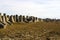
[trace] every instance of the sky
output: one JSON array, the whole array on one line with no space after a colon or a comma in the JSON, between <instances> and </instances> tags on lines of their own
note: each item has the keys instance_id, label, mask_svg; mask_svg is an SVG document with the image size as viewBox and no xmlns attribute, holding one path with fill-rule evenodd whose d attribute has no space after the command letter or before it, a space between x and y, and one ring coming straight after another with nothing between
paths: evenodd
<instances>
[{"instance_id":1,"label":"sky","mask_svg":"<svg viewBox=\"0 0 60 40\"><path fill-rule=\"evenodd\" d=\"M0 0L0 13L3 13L1 14L6 13L8 15L14 15L19 14L17 15L22 15L35 16L41 18L60 18L60 0Z\"/></svg>"}]
</instances>

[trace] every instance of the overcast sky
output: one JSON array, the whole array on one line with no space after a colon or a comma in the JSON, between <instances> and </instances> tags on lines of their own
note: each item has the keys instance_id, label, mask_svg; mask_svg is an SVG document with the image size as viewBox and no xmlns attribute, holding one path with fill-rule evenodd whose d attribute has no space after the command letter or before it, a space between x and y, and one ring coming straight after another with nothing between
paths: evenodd
<instances>
[{"instance_id":1,"label":"overcast sky","mask_svg":"<svg viewBox=\"0 0 60 40\"><path fill-rule=\"evenodd\" d=\"M17 14L20 15L27 15L36 16L42 18L60 18L60 0L0 0L0 11L1 13L5 13L11 15Z\"/></svg>"}]
</instances>

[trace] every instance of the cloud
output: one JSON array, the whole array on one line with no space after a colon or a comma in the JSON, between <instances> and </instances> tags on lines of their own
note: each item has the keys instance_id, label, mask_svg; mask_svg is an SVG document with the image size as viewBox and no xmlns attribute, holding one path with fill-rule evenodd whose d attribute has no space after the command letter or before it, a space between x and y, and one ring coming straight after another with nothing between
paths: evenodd
<instances>
[{"instance_id":1,"label":"cloud","mask_svg":"<svg viewBox=\"0 0 60 40\"><path fill-rule=\"evenodd\" d=\"M44 18L48 17L51 18L60 18L60 0L0 0L0 12L5 13L12 15L13 13L13 15L16 14L29 15L31 15Z\"/></svg>"}]
</instances>

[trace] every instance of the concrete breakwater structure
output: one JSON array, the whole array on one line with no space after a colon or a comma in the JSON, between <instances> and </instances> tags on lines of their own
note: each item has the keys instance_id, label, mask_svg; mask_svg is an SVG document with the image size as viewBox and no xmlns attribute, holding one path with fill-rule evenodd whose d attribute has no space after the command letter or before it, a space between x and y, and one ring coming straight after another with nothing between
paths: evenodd
<instances>
[{"instance_id":1,"label":"concrete breakwater structure","mask_svg":"<svg viewBox=\"0 0 60 40\"><path fill-rule=\"evenodd\" d=\"M52 19L48 18L44 19L35 17L34 16L30 16L18 15L6 15L6 13L3 13L3 16L2 13L0 13L0 28L6 28L7 25L10 25L14 23L31 23L31 22L35 23L40 21L41 22L60 22L60 19Z\"/></svg>"},{"instance_id":2,"label":"concrete breakwater structure","mask_svg":"<svg viewBox=\"0 0 60 40\"><path fill-rule=\"evenodd\" d=\"M0 12L0 28L4 27L5 26L9 24L10 25L13 23L19 23L20 22L25 23L34 22L38 22L40 20L36 17L32 16L28 16L18 15L20 16L16 15L6 15L4 12L3 16ZM7 27L5 27L5 28L6 28Z\"/></svg>"}]
</instances>

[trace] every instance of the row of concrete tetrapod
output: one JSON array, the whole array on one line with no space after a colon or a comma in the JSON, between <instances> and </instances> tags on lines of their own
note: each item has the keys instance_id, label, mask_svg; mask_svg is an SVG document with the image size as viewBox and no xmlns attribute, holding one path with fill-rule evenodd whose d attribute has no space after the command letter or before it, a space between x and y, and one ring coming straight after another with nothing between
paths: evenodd
<instances>
[{"instance_id":1,"label":"row of concrete tetrapod","mask_svg":"<svg viewBox=\"0 0 60 40\"><path fill-rule=\"evenodd\" d=\"M2 16L0 12L0 23L5 25L13 23L14 23L18 22L16 23L21 22L27 23L32 22L38 22L39 21L37 17L32 16L28 16L16 15L6 15L5 12Z\"/></svg>"}]
</instances>

